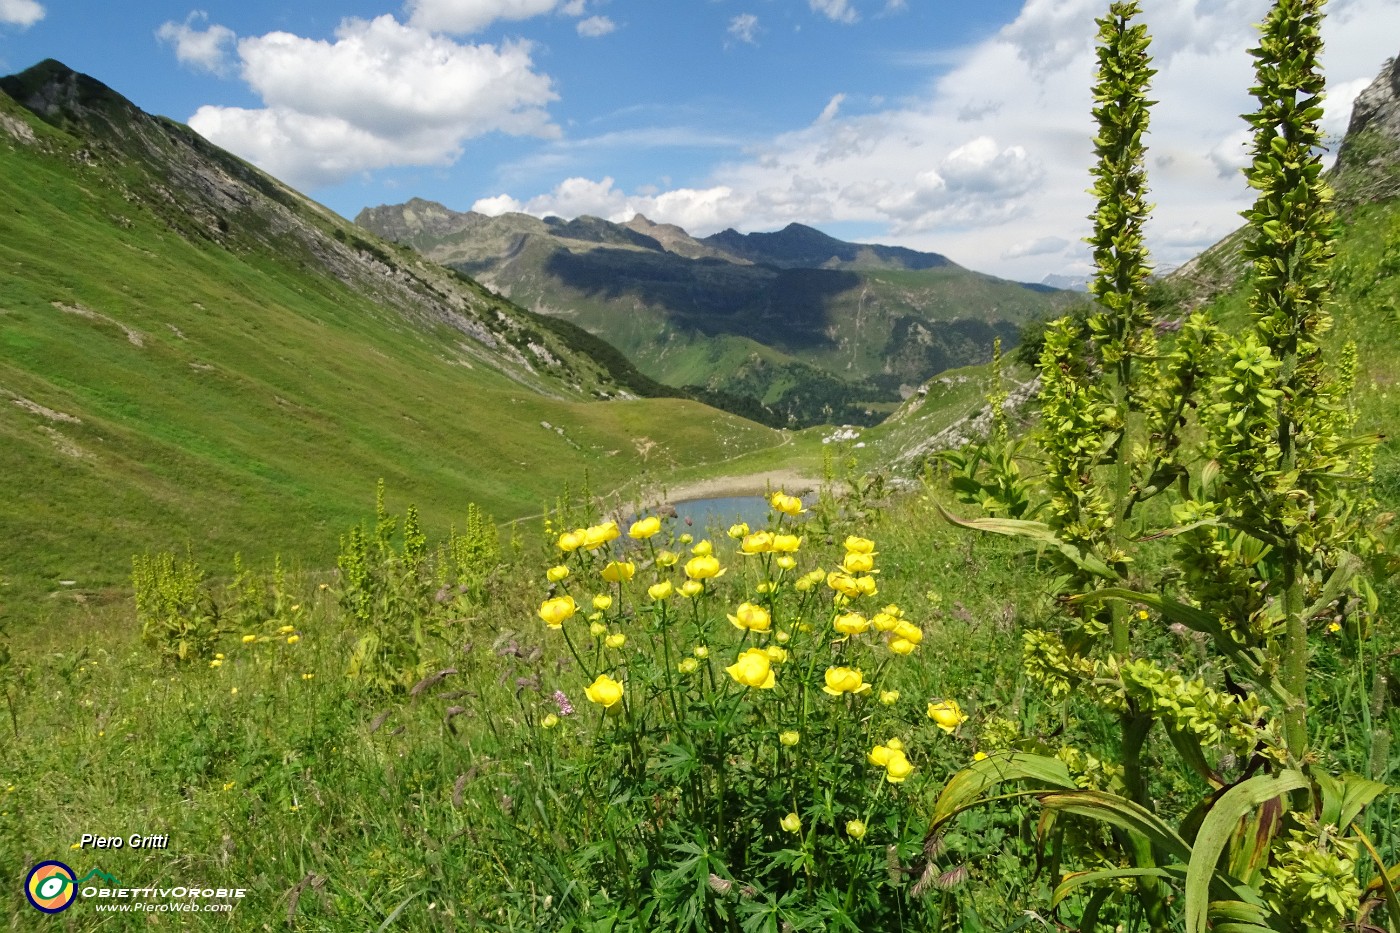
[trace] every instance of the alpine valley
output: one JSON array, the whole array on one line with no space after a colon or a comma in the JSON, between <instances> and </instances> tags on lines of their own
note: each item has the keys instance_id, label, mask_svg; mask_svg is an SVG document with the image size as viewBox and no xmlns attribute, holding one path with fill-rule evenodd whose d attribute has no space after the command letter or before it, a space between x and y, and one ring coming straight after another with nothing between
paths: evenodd
<instances>
[{"instance_id":1,"label":"alpine valley","mask_svg":"<svg viewBox=\"0 0 1400 933\"><path fill-rule=\"evenodd\" d=\"M1079 296L1046 286L1017 283L967 270L944 256L895 247L847 243L795 222L775 233L742 234L730 229L701 239L638 215L624 224L586 216L567 221L512 213L499 216L455 212L437 203L414 199L404 204L364 209L355 220L362 227L468 275L532 311L572 321L617 347L648 376L716 405L774 425L798 427L824 423L876 424L921 384L948 369L988 361L996 337L1009 346L1027 320L1052 316Z\"/></svg>"}]
</instances>

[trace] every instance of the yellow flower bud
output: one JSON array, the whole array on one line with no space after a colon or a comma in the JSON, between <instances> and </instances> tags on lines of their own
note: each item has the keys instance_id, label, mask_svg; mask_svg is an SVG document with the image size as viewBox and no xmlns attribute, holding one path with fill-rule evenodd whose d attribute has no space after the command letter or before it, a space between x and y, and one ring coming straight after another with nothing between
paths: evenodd
<instances>
[{"instance_id":1,"label":"yellow flower bud","mask_svg":"<svg viewBox=\"0 0 1400 933\"><path fill-rule=\"evenodd\" d=\"M570 569L564 565L557 565L548 569L546 573L547 580L552 583L561 581L570 575Z\"/></svg>"},{"instance_id":2,"label":"yellow flower bud","mask_svg":"<svg viewBox=\"0 0 1400 933\"><path fill-rule=\"evenodd\" d=\"M905 780L915 768L902 751L892 750L889 759L886 764L886 780L891 783L899 783Z\"/></svg>"},{"instance_id":3,"label":"yellow flower bud","mask_svg":"<svg viewBox=\"0 0 1400 933\"><path fill-rule=\"evenodd\" d=\"M689 674L695 672L698 668L698 662L694 657L682 659L676 667L681 674Z\"/></svg>"},{"instance_id":4,"label":"yellow flower bud","mask_svg":"<svg viewBox=\"0 0 1400 933\"><path fill-rule=\"evenodd\" d=\"M843 635L848 636L861 634L868 630L870 623L864 616L858 613L846 613L836 617L833 623L833 628Z\"/></svg>"},{"instance_id":5,"label":"yellow flower bud","mask_svg":"<svg viewBox=\"0 0 1400 933\"><path fill-rule=\"evenodd\" d=\"M673 592L673 584L668 580L664 580L648 587L648 596L654 601L660 601L669 597Z\"/></svg>"},{"instance_id":6,"label":"yellow flower bud","mask_svg":"<svg viewBox=\"0 0 1400 933\"><path fill-rule=\"evenodd\" d=\"M245 634L242 638L242 643L246 644L250 644L256 642L258 636L255 634Z\"/></svg>"},{"instance_id":7,"label":"yellow flower bud","mask_svg":"<svg viewBox=\"0 0 1400 933\"><path fill-rule=\"evenodd\" d=\"M790 633L784 630L780 630L775 633L775 640L780 644L787 644L791 637Z\"/></svg>"},{"instance_id":8,"label":"yellow flower bud","mask_svg":"<svg viewBox=\"0 0 1400 933\"><path fill-rule=\"evenodd\" d=\"M782 745L788 747L796 746L800 740L800 732L793 730L787 730L779 734L779 740Z\"/></svg>"},{"instance_id":9,"label":"yellow flower bud","mask_svg":"<svg viewBox=\"0 0 1400 933\"><path fill-rule=\"evenodd\" d=\"M577 610L577 605L571 596L566 595L545 600L541 605L539 615L547 624L551 628L556 629L560 628L563 622L574 615Z\"/></svg>"},{"instance_id":10,"label":"yellow flower bud","mask_svg":"<svg viewBox=\"0 0 1400 933\"><path fill-rule=\"evenodd\" d=\"M613 599L612 595L600 594L594 596L592 600L592 604L596 610L605 611L610 609L613 604Z\"/></svg>"},{"instance_id":11,"label":"yellow flower bud","mask_svg":"<svg viewBox=\"0 0 1400 933\"><path fill-rule=\"evenodd\" d=\"M557 726L559 722L559 719L557 715L553 713L548 713L541 721L541 726L545 729L551 729Z\"/></svg>"},{"instance_id":12,"label":"yellow flower bud","mask_svg":"<svg viewBox=\"0 0 1400 933\"><path fill-rule=\"evenodd\" d=\"M633 523L630 527L628 534L634 539L643 540L651 537L661 531L661 521L659 517L651 516Z\"/></svg>"},{"instance_id":13,"label":"yellow flower bud","mask_svg":"<svg viewBox=\"0 0 1400 933\"><path fill-rule=\"evenodd\" d=\"M853 819L846 823L845 828L848 835L853 839L859 841L865 836L867 829L865 823L859 819Z\"/></svg>"},{"instance_id":14,"label":"yellow flower bud","mask_svg":"<svg viewBox=\"0 0 1400 933\"><path fill-rule=\"evenodd\" d=\"M788 658L788 652L782 647L775 645L770 645L765 650L771 662L776 664L785 662Z\"/></svg>"},{"instance_id":15,"label":"yellow flower bud","mask_svg":"<svg viewBox=\"0 0 1400 933\"><path fill-rule=\"evenodd\" d=\"M685 574L692 580L701 580L715 578L723 575L725 571L720 566L718 559L711 555L707 554L694 557L687 562L684 569Z\"/></svg>"},{"instance_id":16,"label":"yellow flower bud","mask_svg":"<svg viewBox=\"0 0 1400 933\"><path fill-rule=\"evenodd\" d=\"M679 560L679 555L669 550L662 550L656 554L656 562L659 567L666 568L674 566Z\"/></svg>"},{"instance_id":17,"label":"yellow flower bud","mask_svg":"<svg viewBox=\"0 0 1400 933\"><path fill-rule=\"evenodd\" d=\"M586 529L577 529L573 531L562 533L557 540L557 545L559 549L566 552L570 552L576 550L584 544L586 533Z\"/></svg>"},{"instance_id":18,"label":"yellow flower bud","mask_svg":"<svg viewBox=\"0 0 1400 933\"><path fill-rule=\"evenodd\" d=\"M591 637L598 638L605 636L608 631L607 626L600 621L595 621L590 624L589 630Z\"/></svg>"},{"instance_id":19,"label":"yellow flower bud","mask_svg":"<svg viewBox=\"0 0 1400 933\"><path fill-rule=\"evenodd\" d=\"M704 659L708 657L709 652L707 646L702 645L694 647L692 654L697 658Z\"/></svg>"},{"instance_id":20,"label":"yellow flower bud","mask_svg":"<svg viewBox=\"0 0 1400 933\"><path fill-rule=\"evenodd\" d=\"M846 538L844 544L845 550L850 554L865 554L867 555L876 553L874 549L875 545L872 540L853 535Z\"/></svg>"},{"instance_id":21,"label":"yellow flower bud","mask_svg":"<svg viewBox=\"0 0 1400 933\"><path fill-rule=\"evenodd\" d=\"M681 595L688 598L693 598L701 594L704 590L704 585L697 580L685 580L678 589Z\"/></svg>"},{"instance_id":22,"label":"yellow flower bud","mask_svg":"<svg viewBox=\"0 0 1400 933\"><path fill-rule=\"evenodd\" d=\"M901 696L900 692L896 690L890 691L880 691L879 700L882 705L891 706L898 702Z\"/></svg>"},{"instance_id":23,"label":"yellow flower bud","mask_svg":"<svg viewBox=\"0 0 1400 933\"><path fill-rule=\"evenodd\" d=\"M585 696L592 702L609 709L617 705L623 698L624 688L622 684L606 675L600 674L591 685L585 688Z\"/></svg>"},{"instance_id":24,"label":"yellow flower bud","mask_svg":"<svg viewBox=\"0 0 1400 933\"><path fill-rule=\"evenodd\" d=\"M772 547L774 551L789 554L797 551L800 547L801 539L799 536L791 534L778 534L773 536L773 540Z\"/></svg>"},{"instance_id":25,"label":"yellow flower bud","mask_svg":"<svg viewBox=\"0 0 1400 933\"><path fill-rule=\"evenodd\" d=\"M605 581L615 583L625 582L633 578L635 571L635 563L630 561L623 562L617 561L610 561L599 574Z\"/></svg>"},{"instance_id":26,"label":"yellow flower bud","mask_svg":"<svg viewBox=\"0 0 1400 933\"><path fill-rule=\"evenodd\" d=\"M956 700L944 700L936 702L929 702L927 709L927 715L941 729L946 733L952 734L968 717L962 711Z\"/></svg>"},{"instance_id":27,"label":"yellow flower bud","mask_svg":"<svg viewBox=\"0 0 1400 933\"><path fill-rule=\"evenodd\" d=\"M772 689L775 684L775 677L771 669L771 662L764 650L759 648L750 648L738 656L734 664L726 668L726 672L737 682L752 687L763 689Z\"/></svg>"},{"instance_id":28,"label":"yellow flower bud","mask_svg":"<svg viewBox=\"0 0 1400 933\"><path fill-rule=\"evenodd\" d=\"M730 526L727 533L730 538L738 540L743 538L749 534L750 530L747 524L742 522Z\"/></svg>"},{"instance_id":29,"label":"yellow flower bud","mask_svg":"<svg viewBox=\"0 0 1400 933\"><path fill-rule=\"evenodd\" d=\"M711 555L713 550L713 546L710 540L706 539L702 539L692 547L691 552L694 556L703 557Z\"/></svg>"},{"instance_id":30,"label":"yellow flower bud","mask_svg":"<svg viewBox=\"0 0 1400 933\"><path fill-rule=\"evenodd\" d=\"M688 545L694 540L692 535L689 533L684 533L678 537L679 544Z\"/></svg>"},{"instance_id":31,"label":"yellow flower bud","mask_svg":"<svg viewBox=\"0 0 1400 933\"><path fill-rule=\"evenodd\" d=\"M584 531L582 545L585 549L593 550L617 538L620 534L616 521L609 521L602 524L590 527Z\"/></svg>"},{"instance_id":32,"label":"yellow flower bud","mask_svg":"<svg viewBox=\"0 0 1400 933\"><path fill-rule=\"evenodd\" d=\"M847 574L867 573L871 572L874 566L873 555L869 554L848 553L843 560L842 568Z\"/></svg>"},{"instance_id":33,"label":"yellow flower bud","mask_svg":"<svg viewBox=\"0 0 1400 933\"><path fill-rule=\"evenodd\" d=\"M793 833L799 833L803 827L800 819L796 813L791 812L783 817L780 822L781 827L786 831Z\"/></svg>"},{"instance_id":34,"label":"yellow flower bud","mask_svg":"<svg viewBox=\"0 0 1400 933\"><path fill-rule=\"evenodd\" d=\"M627 638L625 634L621 633L614 633L606 636L605 641L605 645L611 649L617 649L622 647L626 642Z\"/></svg>"},{"instance_id":35,"label":"yellow flower bud","mask_svg":"<svg viewBox=\"0 0 1400 933\"><path fill-rule=\"evenodd\" d=\"M863 681L863 676L861 670L845 667L830 667L825 673L823 691L833 696L839 696L846 693L861 694L871 690L871 686Z\"/></svg>"},{"instance_id":36,"label":"yellow flower bud","mask_svg":"<svg viewBox=\"0 0 1400 933\"><path fill-rule=\"evenodd\" d=\"M760 531L745 536L741 542L740 549L744 554L770 553L773 549L774 534L767 531Z\"/></svg>"},{"instance_id":37,"label":"yellow flower bud","mask_svg":"<svg viewBox=\"0 0 1400 933\"><path fill-rule=\"evenodd\" d=\"M782 570L789 571L795 568L797 560L788 554L783 554L776 559L776 563Z\"/></svg>"},{"instance_id":38,"label":"yellow flower bud","mask_svg":"<svg viewBox=\"0 0 1400 933\"><path fill-rule=\"evenodd\" d=\"M728 615L729 620L736 628L754 631L768 631L771 624L771 616L766 608L746 602L738 607L735 615Z\"/></svg>"},{"instance_id":39,"label":"yellow flower bud","mask_svg":"<svg viewBox=\"0 0 1400 933\"><path fill-rule=\"evenodd\" d=\"M300 636L297 634L293 634L288 636L286 640L287 644L292 645L297 644L300 640Z\"/></svg>"},{"instance_id":40,"label":"yellow flower bud","mask_svg":"<svg viewBox=\"0 0 1400 933\"><path fill-rule=\"evenodd\" d=\"M786 495L779 491L771 497L770 502L773 509L786 515L795 516L805 511L800 498Z\"/></svg>"}]
</instances>

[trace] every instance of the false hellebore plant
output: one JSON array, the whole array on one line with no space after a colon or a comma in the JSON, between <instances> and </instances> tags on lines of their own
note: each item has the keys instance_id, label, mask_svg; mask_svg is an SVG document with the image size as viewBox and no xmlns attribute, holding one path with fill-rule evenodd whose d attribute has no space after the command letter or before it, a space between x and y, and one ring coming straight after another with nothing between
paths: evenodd
<instances>
[{"instance_id":1,"label":"false hellebore plant","mask_svg":"<svg viewBox=\"0 0 1400 933\"><path fill-rule=\"evenodd\" d=\"M1063 626L1024 635L1025 673L1056 702L1089 702L1117 719L1118 736L1092 753L1015 741L952 777L937 800L929 836L938 838L960 812L994 798L1034 796L1041 806L1042 853L1057 884L1051 900L1080 904L1079 929L1092 929L1107 909L1138 917L1154 930L1177 926L1180 907L1189 933L1326 930L1370 924L1369 912L1384 903L1389 931L1400 930L1396 867L1387 871L1357 819L1386 786L1356 774L1329 775L1308 743L1309 637L1341 613L1375 613L1375 592L1360 574L1365 500L1354 488L1366 475L1368 438L1353 438L1346 401L1354 374L1354 349L1325 368L1321 338L1331 324L1325 305L1334 218L1318 155L1323 80L1317 65L1322 0L1277 0L1262 26L1256 66L1253 162L1245 173L1258 198L1249 212L1253 326L1228 337L1201 312L1187 319L1169 350L1159 349L1144 291L1149 269L1141 229L1148 213L1142 139L1148 123L1149 41L1137 2L1115 2L1099 22L1094 233L1096 314L1079 330L1065 320L1049 328L1040 364L1042 412L1038 440L1045 464L1043 523L1000 517L955 522L980 530L1029 538L1048 547L1058 567ZM1157 725L1197 783L1172 821L1173 788L1151 782L1147 767ZM1150 654L1162 623L1197 637L1199 667L1191 672L1168 650ZM1363 847L1382 870L1366 892L1356 877ZM1161 563L1164 538L1175 545L1167 567L1154 582L1140 566ZM1167 515L1173 527L1152 532L1143 513ZM1201 439L1199 462L1185 456L1183 435ZM1096 820L1105 832L1091 833L1067 816ZM1069 859L1095 870L1059 874ZM1120 909L1109 901L1117 892L1132 895Z\"/></svg>"}]
</instances>

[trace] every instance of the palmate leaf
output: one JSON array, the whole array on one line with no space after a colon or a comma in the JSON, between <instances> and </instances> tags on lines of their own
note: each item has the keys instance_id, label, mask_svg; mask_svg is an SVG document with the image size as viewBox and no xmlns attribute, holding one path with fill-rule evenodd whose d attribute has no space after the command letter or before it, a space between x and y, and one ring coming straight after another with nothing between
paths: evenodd
<instances>
[{"instance_id":1,"label":"palmate leaf","mask_svg":"<svg viewBox=\"0 0 1400 933\"><path fill-rule=\"evenodd\" d=\"M1186 933L1205 933L1208 925L1211 883L1218 877L1217 864L1237 825L1244 816L1259 805L1291 791L1309 788L1310 782L1301 771L1291 769L1275 775L1259 775L1234 786L1220 797L1203 821L1189 859L1185 892Z\"/></svg>"},{"instance_id":2,"label":"palmate leaf","mask_svg":"<svg viewBox=\"0 0 1400 933\"><path fill-rule=\"evenodd\" d=\"M1094 554L1085 552L1057 537L1049 525L1041 522L1018 519L991 518L963 519L953 515L944 508L941 503L935 503L944 519L951 523L968 529L1028 539L1055 548L1082 571L1110 580L1118 580L1118 575L1102 560Z\"/></svg>"}]
</instances>

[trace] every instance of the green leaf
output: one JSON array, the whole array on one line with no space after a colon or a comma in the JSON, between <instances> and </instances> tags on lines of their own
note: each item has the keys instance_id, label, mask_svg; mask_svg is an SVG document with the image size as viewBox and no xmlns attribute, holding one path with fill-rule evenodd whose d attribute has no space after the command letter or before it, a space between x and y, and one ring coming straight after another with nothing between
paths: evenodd
<instances>
[{"instance_id":1,"label":"green leaf","mask_svg":"<svg viewBox=\"0 0 1400 933\"><path fill-rule=\"evenodd\" d=\"M1383 893L1387 908L1389 933L1400 933L1400 898L1397 894L1395 884L1400 878L1400 864L1387 869L1385 863L1367 835L1358 827L1353 827L1356 835L1371 856L1380 871L1379 875L1366 887L1366 894L1370 895L1378 891Z\"/></svg>"},{"instance_id":2,"label":"green leaf","mask_svg":"<svg viewBox=\"0 0 1400 933\"><path fill-rule=\"evenodd\" d=\"M1046 523L1017 519L984 518L976 519L963 519L951 514L939 502L937 508L947 522L969 529L1028 539L1054 547L1081 570L1114 581L1119 577L1096 555L1085 552L1058 538Z\"/></svg>"},{"instance_id":3,"label":"green leaf","mask_svg":"<svg viewBox=\"0 0 1400 933\"><path fill-rule=\"evenodd\" d=\"M1363 567L1359 557L1343 550L1337 565L1327 580L1318 599L1303 612L1303 619L1310 619L1320 613L1340 597L1349 583Z\"/></svg>"},{"instance_id":4,"label":"green leaf","mask_svg":"<svg viewBox=\"0 0 1400 933\"><path fill-rule=\"evenodd\" d=\"M1072 789L1076 786L1064 763L1055 757L1016 752L1006 752L992 755L967 767L951 777L941 792L935 804L929 832L934 833L959 813L988 799L987 792L1007 782L1028 781L1038 785L1031 793L1038 793L1048 787L1053 788Z\"/></svg>"},{"instance_id":5,"label":"green leaf","mask_svg":"<svg viewBox=\"0 0 1400 933\"><path fill-rule=\"evenodd\" d=\"M1210 886L1216 878L1219 859L1242 817L1261 804L1291 791L1309 787L1309 781L1301 771L1291 769L1275 775L1258 775L1233 787L1222 796L1206 816L1196 837L1188 868L1185 896L1186 924L1187 933L1205 933L1208 923Z\"/></svg>"},{"instance_id":6,"label":"green leaf","mask_svg":"<svg viewBox=\"0 0 1400 933\"><path fill-rule=\"evenodd\" d=\"M1346 773L1338 778L1319 771L1311 775L1316 783L1321 796L1322 806L1321 819L1322 825L1331 825L1343 830L1377 797L1391 790L1388 786L1354 773Z\"/></svg>"},{"instance_id":7,"label":"green leaf","mask_svg":"<svg viewBox=\"0 0 1400 933\"><path fill-rule=\"evenodd\" d=\"M1192 849L1171 826L1136 802L1115 795L1093 790L1076 790L1041 795L1039 799L1043 806L1055 811L1082 816L1108 823L1148 839L1152 844L1184 864L1191 860Z\"/></svg>"},{"instance_id":8,"label":"green leaf","mask_svg":"<svg viewBox=\"0 0 1400 933\"><path fill-rule=\"evenodd\" d=\"M1177 866L1167 868L1159 867L1140 867L1111 869L1073 873L1065 876L1052 894L1051 907L1056 907L1066 897L1081 887L1103 881L1134 877L1157 877L1172 880L1184 880L1185 874L1184 868Z\"/></svg>"}]
</instances>

